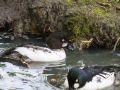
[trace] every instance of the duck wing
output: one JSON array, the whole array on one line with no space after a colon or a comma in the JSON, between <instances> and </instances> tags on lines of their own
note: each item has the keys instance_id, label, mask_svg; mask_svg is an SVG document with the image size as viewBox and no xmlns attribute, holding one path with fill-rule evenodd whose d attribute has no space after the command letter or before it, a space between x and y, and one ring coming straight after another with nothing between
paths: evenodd
<instances>
[{"instance_id":1,"label":"duck wing","mask_svg":"<svg viewBox=\"0 0 120 90\"><path fill-rule=\"evenodd\" d=\"M20 44L13 47L9 48L4 51L3 50L0 54L0 57L3 57L12 53L16 51L13 51L18 47L27 47L27 48L35 46L37 47L41 46L44 47L48 47L44 44L32 43L27 43L23 44Z\"/></svg>"},{"instance_id":2,"label":"duck wing","mask_svg":"<svg viewBox=\"0 0 120 90\"><path fill-rule=\"evenodd\" d=\"M120 67L116 66L86 66L88 67L84 67L83 69L87 76L87 81L89 81L87 82L92 81L93 77L97 75L101 75L100 76L104 77L105 74L106 75L113 72L120 71ZM102 75L103 75L103 76L102 76Z\"/></svg>"}]
</instances>

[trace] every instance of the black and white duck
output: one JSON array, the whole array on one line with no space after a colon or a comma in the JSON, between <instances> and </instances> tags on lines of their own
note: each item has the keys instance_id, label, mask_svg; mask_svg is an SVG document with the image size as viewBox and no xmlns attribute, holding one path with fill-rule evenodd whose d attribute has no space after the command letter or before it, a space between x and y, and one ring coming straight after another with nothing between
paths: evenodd
<instances>
[{"instance_id":1,"label":"black and white duck","mask_svg":"<svg viewBox=\"0 0 120 90\"><path fill-rule=\"evenodd\" d=\"M0 53L0 57L9 58L17 60L24 60L25 62L32 61L50 62L64 60L66 58L66 54L63 48L64 47L68 46L67 45L68 38L67 37L66 33L65 33L61 31L56 31L54 32L48 37L46 41L47 45L43 45L29 44L24 44L18 45L14 47L8 49Z\"/></svg>"},{"instance_id":2,"label":"black and white duck","mask_svg":"<svg viewBox=\"0 0 120 90\"><path fill-rule=\"evenodd\" d=\"M79 69L81 68L74 68L70 69L67 75L67 79L65 80L64 85L65 86L69 88L69 90L95 90L104 89L106 87L110 86L115 83L118 84L120 83L116 80L116 70L120 70L120 67L114 66L86 66L86 67Z\"/></svg>"}]
</instances>

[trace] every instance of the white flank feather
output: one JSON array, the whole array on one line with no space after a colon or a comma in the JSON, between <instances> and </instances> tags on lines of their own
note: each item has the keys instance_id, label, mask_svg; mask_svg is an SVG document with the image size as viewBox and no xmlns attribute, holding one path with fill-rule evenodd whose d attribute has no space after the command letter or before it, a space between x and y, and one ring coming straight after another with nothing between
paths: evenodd
<instances>
[{"instance_id":1,"label":"white flank feather","mask_svg":"<svg viewBox=\"0 0 120 90\"><path fill-rule=\"evenodd\" d=\"M98 89L96 90L102 89L106 87L111 86L114 82L115 78L114 73L113 71L112 73L106 72L106 74L100 74L103 76L98 75L94 76L91 82L87 82L85 86L82 88L78 90L89 90L87 89L91 90L95 90Z\"/></svg>"},{"instance_id":2,"label":"white flank feather","mask_svg":"<svg viewBox=\"0 0 120 90\"><path fill-rule=\"evenodd\" d=\"M69 88L68 80L67 77L63 84L66 88Z\"/></svg>"},{"instance_id":3,"label":"white flank feather","mask_svg":"<svg viewBox=\"0 0 120 90\"><path fill-rule=\"evenodd\" d=\"M30 61L36 61L49 62L47 61L51 62L49 61L55 61L62 60L66 58L66 55L64 49L54 50L54 51L48 48L42 47L41 46L41 50L37 49L22 47L18 47L14 50L16 51L23 55L24 56L26 56L32 60Z\"/></svg>"},{"instance_id":4,"label":"white flank feather","mask_svg":"<svg viewBox=\"0 0 120 90\"><path fill-rule=\"evenodd\" d=\"M103 72L107 74L105 74L97 75L93 77L92 81L86 83L85 86L79 89L76 90L97 90L102 89L106 87L111 86L114 82L115 79L114 72L110 73L109 72ZM69 87L67 77L64 83L64 86L68 88ZM101 75L102 75L102 76L101 77Z\"/></svg>"}]
</instances>

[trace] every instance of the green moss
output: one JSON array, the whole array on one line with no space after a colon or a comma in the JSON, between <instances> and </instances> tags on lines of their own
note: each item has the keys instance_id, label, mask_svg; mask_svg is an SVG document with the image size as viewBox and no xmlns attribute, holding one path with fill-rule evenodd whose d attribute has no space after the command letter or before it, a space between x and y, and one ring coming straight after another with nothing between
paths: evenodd
<instances>
[{"instance_id":1,"label":"green moss","mask_svg":"<svg viewBox=\"0 0 120 90\"><path fill-rule=\"evenodd\" d=\"M94 12L96 16L101 16L105 14L105 10L97 9L95 10L93 10L93 14Z\"/></svg>"},{"instance_id":2,"label":"green moss","mask_svg":"<svg viewBox=\"0 0 120 90\"><path fill-rule=\"evenodd\" d=\"M69 32L71 37L70 39L74 40L75 42L78 41L83 38L88 40L93 37L93 38L97 38L96 42L95 40L94 42L99 45L107 47L111 46L114 42L115 39L120 36L119 31L120 30L118 18L119 18L120 3L120 0L77 0L77 4L75 1L76 0L70 0L71 3L72 1L71 5L68 5L67 10L68 10L66 15L67 15L66 19L65 20L64 26L66 30L70 30L67 32Z\"/></svg>"},{"instance_id":3,"label":"green moss","mask_svg":"<svg viewBox=\"0 0 120 90\"><path fill-rule=\"evenodd\" d=\"M73 34L77 39L78 35L79 37L81 33L80 30L81 27L79 26L81 26L82 18L77 16L78 15L75 15L71 16L67 18L66 17L65 26L70 32L71 30Z\"/></svg>"},{"instance_id":4,"label":"green moss","mask_svg":"<svg viewBox=\"0 0 120 90\"><path fill-rule=\"evenodd\" d=\"M72 3L72 0L67 0L68 3Z\"/></svg>"},{"instance_id":5,"label":"green moss","mask_svg":"<svg viewBox=\"0 0 120 90\"><path fill-rule=\"evenodd\" d=\"M100 0L103 2L108 2L108 0Z\"/></svg>"},{"instance_id":6,"label":"green moss","mask_svg":"<svg viewBox=\"0 0 120 90\"><path fill-rule=\"evenodd\" d=\"M86 37L84 36L89 35L91 37L96 35L96 28L94 26L94 22L90 20L90 19L87 15L83 15L81 14L79 15L71 15L71 16L66 18L65 25L65 26L67 29L68 30L73 34L70 35L74 35L71 37L77 38L75 39L82 37Z\"/></svg>"}]
</instances>

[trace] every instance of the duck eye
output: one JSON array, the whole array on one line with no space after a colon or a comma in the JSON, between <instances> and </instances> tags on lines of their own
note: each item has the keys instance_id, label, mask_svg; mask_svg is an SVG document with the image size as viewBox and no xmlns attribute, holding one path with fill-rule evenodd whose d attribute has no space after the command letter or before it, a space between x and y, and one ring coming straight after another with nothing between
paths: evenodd
<instances>
[{"instance_id":1,"label":"duck eye","mask_svg":"<svg viewBox=\"0 0 120 90\"><path fill-rule=\"evenodd\" d=\"M62 42L65 42L65 39L62 39Z\"/></svg>"},{"instance_id":2,"label":"duck eye","mask_svg":"<svg viewBox=\"0 0 120 90\"><path fill-rule=\"evenodd\" d=\"M77 84L78 80L78 79L76 79L75 81Z\"/></svg>"}]
</instances>

